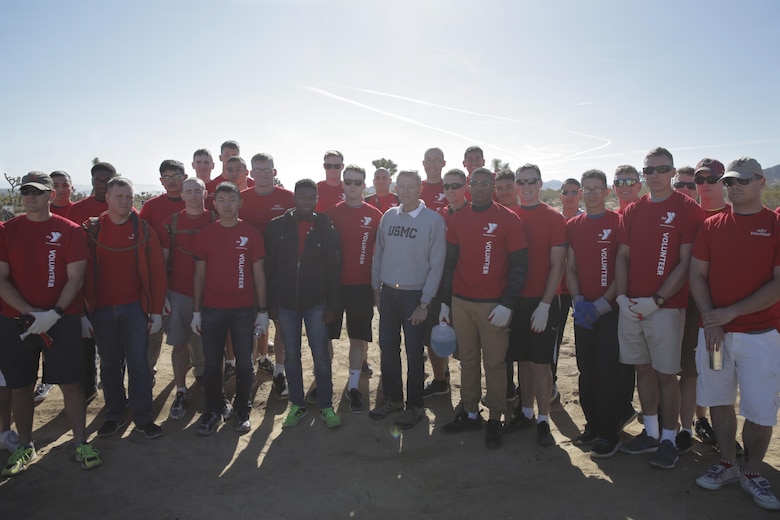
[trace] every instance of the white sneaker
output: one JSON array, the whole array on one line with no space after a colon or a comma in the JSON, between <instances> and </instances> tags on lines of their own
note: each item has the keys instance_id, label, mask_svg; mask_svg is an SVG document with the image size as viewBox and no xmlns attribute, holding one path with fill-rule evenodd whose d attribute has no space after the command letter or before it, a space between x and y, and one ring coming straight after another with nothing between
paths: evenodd
<instances>
[{"instance_id":1,"label":"white sneaker","mask_svg":"<svg viewBox=\"0 0 780 520\"><path fill-rule=\"evenodd\" d=\"M36 402L40 402L46 399L52 389L54 385L42 383L39 383L35 389L34 400Z\"/></svg>"},{"instance_id":2,"label":"white sneaker","mask_svg":"<svg viewBox=\"0 0 780 520\"><path fill-rule=\"evenodd\" d=\"M696 484L705 489L713 490L717 490L725 485L734 484L740 481L740 474L739 466L735 465L728 467L720 463L709 468L707 473L696 479Z\"/></svg>"},{"instance_id":3,"label":"white sneaker","mask_svg":"<svg viewBox=\"0 0 780 520\"><path fill-rule=\"evenodd\" d=\"M753 497L755 503L760 507L770 510L776 510L780 509L780 503L771 491L771 487L769 483L765 478L760 476L752 478L749 478L743 473L740 478L740 483L742 488Z\"/></svg>"},{"instance_id":4,"label":"white sneaker","mask_svg":"<svg viewBox=\"0 0 780 520\"><path fill-rule=\"evenodd\" d=\"M18 436L15 431L10 430L0 434L0 449L4 449L12 453L16 451L20 445L20 441Z\"/></svg>"}]
</instances>

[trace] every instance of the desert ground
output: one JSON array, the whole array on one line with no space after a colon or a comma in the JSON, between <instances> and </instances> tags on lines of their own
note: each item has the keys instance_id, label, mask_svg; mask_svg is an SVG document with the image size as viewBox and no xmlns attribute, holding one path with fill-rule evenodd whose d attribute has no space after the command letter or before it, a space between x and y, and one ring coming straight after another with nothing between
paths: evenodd
<instances>
[{"instance_id":1,"label":"desert ground","mask_svg":"<svg viewBox=\"0 0 780 520\"><path fill-rule=\"evenodd\" d=\"M393 418L375 421L366 414L350 414L344 392L348 370L346 333L334 346L334 405L343 419L343 427L327 431L315 405L309 405L309 414L297 427L282 431L281 424L289 402L272 397L270 376L257 375L251 433L239 435L228 421L212 437L198 437L195 432L204 400L191 374L187 379L194 397L184 420L170 421L167 414L175 393L169 359L170 347L164 346L154 387L154 410L166 434L158 440L146 440L129 426L115 437L99 439L94 434L103 421L101 395L88 405L87 428L95 447L102 452L104 466L84 472L74 458L73 443L62 408L62 395L57 387L36 409L34 440L39 454L26 473L0 482L0 519L48 518L173 519L225 518L332 519L539 519L592 518L596 519L763 518L772 513L759 509L737 484L714 492L700 489L693 480L719 459L712 447L695 442L694 451L682 456L675 470L652 469L646 456L617 455L594 463L585 449L571 444L584 424L578 396L572 329L570 319L558 363L560 403L553 406L550 419L557 446L544 448L536 444L534 430L506 435L503 449L486 450L483 433L472 432L454 436L441 435L440 427L452 418L459 399L459 362L451 360L452 394L426 399L427 415L414 429L400 432L393 428ZM373 407L381 381L375 317L374 339L369 354L375 375L361 378L360 389ZM762 472L780 493L780 443L773 440ZM311 357L304 354L304 377L307 385L312 383ZM635 421L626 428L626 437L640 433L642 426Z\"/></svg>"}]
</instances>

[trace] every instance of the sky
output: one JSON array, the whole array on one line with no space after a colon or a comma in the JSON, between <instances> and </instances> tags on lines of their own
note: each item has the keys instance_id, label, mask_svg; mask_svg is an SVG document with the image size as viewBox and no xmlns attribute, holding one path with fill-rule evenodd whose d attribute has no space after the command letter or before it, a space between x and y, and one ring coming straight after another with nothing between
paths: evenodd
<instances>
[{"instance_id":1,"label":"sky","mask_svg":"<svg viewBox=\"0 0 780 520\"><path fill-rule=\"evenodd\" d=\"M35 0L0 0L0 169L14 177L33 170L70 172L76 185L88 185L92 158L108 161L137 184L159 186L159 164L166 158L182 160L190 174L193 151L204 146L212 151L220 173L219 146L225 140L237 140L246 159L261 151L273 154L280 181L290 189L298 178L324 179L323 152L340 149L346 160L373 172L372 159L391 158L402 169L419 169L426 148L441 147L449 168L461 166L466 147L480 145L489 164L496 157L516 168L527 162L539 164L544 180L578 177L587 169L600 168L610 177L619 164L641 165L646 152L657 145L671 149L678 167L712 156L725 163L747 154L767 168L780 163L780 2L773 0L664 0L514 1L418 0L234 0L230 1L168 0L122 2Z\"/></svg>"}]
</instances>

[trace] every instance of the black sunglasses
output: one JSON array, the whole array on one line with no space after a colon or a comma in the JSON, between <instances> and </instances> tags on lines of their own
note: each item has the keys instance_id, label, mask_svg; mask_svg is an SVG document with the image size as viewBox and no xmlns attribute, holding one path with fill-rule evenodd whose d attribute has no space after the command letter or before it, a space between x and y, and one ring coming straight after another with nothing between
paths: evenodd
<instances>
[{"instance_id":1,"label":"black sunglasses","mask_svg":"<svg viewBox=\"0 0 780 520\"><path fill-rule=\"evenodd\" d=\"M626 187L631 187L635 185L639 182L637 179L633 179L629 178L630 179L615 179L613 184L617 187L628 186Z\"/></svg>"},{"instance_id":2,"label":"black sunglasses","mask_svg":"<svg viewBox=\"0 0 780 520\"><path fill-rule=\"evenodd\" d=\"M693 181L697 184L708 184L712 185L717 183L721 179L713 174L708 176L695 176Z\"/></svg>"},{"instance_id":3,"label":"black sunglasses","mask_svg":"<svg viewBox=\"0 0 780 520\"><path fill-rule=\"evenodd\" d=\"M346 186L353 186L351 185L359 186L363 185L363 181L359 179L345 179L343 181Z\"/></svg>"},{"instance_id":4,"label":"black sunglasses","mask_svg":"<svg viewBox=\"0 0 780 520\"><path fill-rule=\"evenodd\" d=\"M340 169L342 166L342 164L338 164L324 163L324 165L323 165L326 170L331 169Z\"/></svg>"},{"instance_id":5,"label":"black sunglasses","mask_svg":"<svg viewBox=\"0 0 780 520\"><path fill-rule=\"evenodd\" d=\"M690 189L692 190L696 188L696 183L692 182L689 182L679 181L674 183L674 188L677 189L685 188Z\"/></svg>"},{"instance_id":6,"label":"black sunglasses","mask_svg":"<svg viewBox=\"0 0 780 520\"><path fill-rule=\"evenodd\" d=\"M529 184L527 185L532 185L536 184L536 182L542 180L539 178L532 178L528 179L518 179L514 182L519 185L524 185Z\"/></svg>"},{"instance_id":7,"label":"black sunglasses","mask_svg":"<svg viewBox=\"0 0 780 520\"><path fill-rule=\"evenodd\" d=\"M461 188L465 185L462 183L452 183L448 184L443 184L443 191L446 191L452 189L452 190L456 190Z\"/></svg>"},{"instance_id":8,"label":"black sunglasses","mask_svg":"<svg viewBox=\"0 0 780 520\"><path fill-rule=\"evenodd\" d=\"M657 166L648 166L643 168L643 175L647 176L655 174L665 174L673 170L675 167L668 165L661 165Z\"/></svg>"},{"instance_id":9,"label":"black sunglasses","mask_svg":"<svg viewBox=\"0 0 780 520\"><path fill-rule=\"evenodd\" d=\"M470 186L473 187L479 187L484 188L492 185L493 183L492 181L486 180L481 181L471 180L470 182Z\"/></svg>"},{"instance_id":10,"label":"black sunglasses","mask_svg":"<svg viewBox=\"0 0 780 520\"><path fill-rule=\"evenodd\" d=\"M746 179L730 177L722 179L723 184L728 188L734 186L735 182L743 186L745 186L749 184L753 181L757 180L761 178L760 176L756 176Z\"/></svg>"}]
</instances>

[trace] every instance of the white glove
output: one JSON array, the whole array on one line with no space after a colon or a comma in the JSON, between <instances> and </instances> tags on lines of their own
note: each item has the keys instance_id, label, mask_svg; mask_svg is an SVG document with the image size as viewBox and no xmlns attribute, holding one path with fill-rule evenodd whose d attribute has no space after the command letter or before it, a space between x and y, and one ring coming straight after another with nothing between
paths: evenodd
<instances>
[{"instance_id":1,"label":"white glove","mask_svg":"<svg viewBox=\"0 0 780 520\"><path fill-rule=\"evenodd\" d=\"M167 296L166 296L162 312L162 316L166 316L170 315L171 311L171 305L169 300Z\"/></svg>"},{"instance_id":2,"label":"white glove","mask_svg":"<svg viewBox=\"0 0 780 520\"><path fill-rule=\"evenodd\" d=\"M30 312L29 314L35 318L35 321L29 326L28 331L32 334L41 334L47 332L61 317L59 313L53 309L45 311Z\"/></svg>"},{"instance_id":3,"label":"white glove","mask_svg":"<svg viewBox=\"0 0 780 520\"><path fill-rule=\"evenodd\" d=\"M268 312L258 312L254 324L254 332L255 336L261 336L267 333L269 329L269 317Z\"/></svg>"},{"instance_id":4,"label":"white glove","mask_svg":"<svg viewBox=\"0 0 780 520\"><path fill-rule=\"evenodd\" d=\"M633 304L629 307L634 313L638 315L640 320L646 319L656 311L659 309L657 305L652 297L641 297L633 300Z\"/></svg>"},{"instance_id":5,"label":"white glove","mask_svg":"<svg viewBox=\"0 0 780 520\"><path fill-rule=\"evenodd\" d=\"M490 324L497 327L504 327L508 325L510 319L512 314L512 310L502 305L497 305L491 312L488 317Z\"/></svg>"},{"instance_id":6,"label":"white glove","mask_svg":"<svg viewBox=\"0 0 780 520\"><path fill-rule=\"evenodd\" d=\"M533 313L531 317L531 332L540 333L544 332L547 326L549 315L550 304L545 303L540 301Z\"/></svg>"},{"instance_id":7,"label":"white glove","mask_svg":"<svg viewBox=\"0 0 780 520\"><path fill-rule=\"evenodd\" d=\"M198 335L201 335L201 312L193 312L193 317L191 321L191 328L192 332Z\"/></svg>"},{"instance_id":8,"label":"white glove","mask_svg":"<svg viewBox=\"0 0 780 520\"><path fill-rule=\"evenodd\" d=\"M92 338L94 335L94 330L92 325L90 321L86 315L81 316L81 332L82 338Z\"/></svg>"},{"instance_id":9,"label":"white glove","mask_svg":"<svg viewBox=\"0 0 780 520\"><path fill-rule=\"evenodd\" d=\"M158 314L150 314L149 318L148 327L148 334L151 335L155 334L161 330L162 326L162 315Z\"/></svg>"},{"instance_id":10,"label":"white glove","mask_svg":"<svg viewBox=\"0 0 780 520\"><path fill-rule=\"evenodd\" d=\"M602 316L612 311L612 307L608 300L602 296L593 302L594 306L598 311L599 315Z\"/></svg>"},{"instance_id":11,"label":"white glove","mask_svg":"<svg viewBox=\"0 0 780 520\"><path fill-rule=\"evenodd\" d=\"M439 317L439 323L445 323L450 324L450 307L446 304L442 302Z\"/></svg>"},{"instance_id":12,"label":"white glove","mask_svg":"<svg viewBox=\"0 0 780 520\"><path fill-rule=\"evenodd\" d=\"M626 318L632 321L636 322L640 320L640 316L635 313L631 308L631 307L635 302L627 297L625 294L620 294L616 299L620 309L621 314Z\"/></svg>"}]
</instances>

